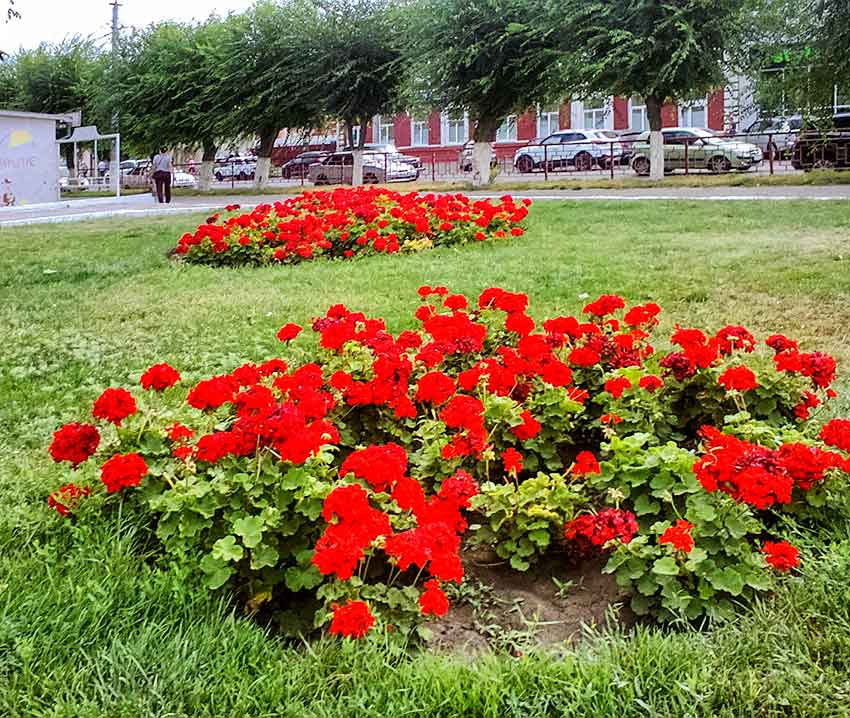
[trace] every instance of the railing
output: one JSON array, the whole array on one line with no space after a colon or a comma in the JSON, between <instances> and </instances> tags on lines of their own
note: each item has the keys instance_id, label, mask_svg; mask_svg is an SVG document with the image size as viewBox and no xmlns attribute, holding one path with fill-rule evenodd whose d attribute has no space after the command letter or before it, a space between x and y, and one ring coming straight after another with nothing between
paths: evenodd
<instances>
[{"instance_id":1,"label":"railing","mask_svg":"<svg viewBox=\"0 0 850 718\"><path fill-rule=\"evenodd\" d=\"M824 169L850 170L850 133L849 129L824 132L716 133L720 144L695 137L669 138L664 147L666 174L697 175L701 174L800 175L808 171ZM524 180L561 181L567 179L614 180L640 176L649 172L649 141L635 142L628 138L605 141L553 144L531 143L507 148L496 145L490 164L496 182ZM429 183L468 182L472 179L472 152L459 147L400 149L400 155L369 152L364 159L364 182L398 182L416 180ZM314 163L271 165L268 183L273 186L304 186L351 183L352 168L350 162L344 165ZM211 188L249 188L255 184L257 164L251 160L216 161L212 169ZM172 181L173 188L198 188L201 163L175 165ZM142 166L122 173L122 187L126 189L151 187L149 167ZM109 186L107 177L86 177L90 189Z\"/></svg>"}]
</instances>

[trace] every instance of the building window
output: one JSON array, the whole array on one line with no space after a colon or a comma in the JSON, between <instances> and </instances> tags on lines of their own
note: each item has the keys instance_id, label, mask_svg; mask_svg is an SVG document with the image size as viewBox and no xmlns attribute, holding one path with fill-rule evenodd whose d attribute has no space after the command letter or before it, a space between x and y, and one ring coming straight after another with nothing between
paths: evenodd
<instances>
[{"instance_id":1,"label":"building window","mask_svg":"<svg viewBox=\"0 0 850 718\"><path fill-rule=\"evenodd\" d=\"M606 119L609 110L607 101L605 97L595 97L584 101L583 106L583 127L589 129L604 129L606 126Z\"/></svg>"},{"instance_id":2,"label":"building window","mask_svg":"<svg viewBox=\"0 0 850 718\"><path fill-rule=\"evenodd\" d=\"M411 119L411 146L426 146L430 144L429 122L427 120Z\"/></svg>"},{"instance_id":3,"label":"building window","mask_svg":"<svg viewBox=\"0 0 850 718\"><path fill-rule=\"evenodd\" d=\"M496 142L517 142L517 117L513 115L507 117L500 127L497 129L496 136Z\"/></svg>"},{"instance_id":4,"label":"building window","mask_svg":"<svg viewBox=\"0 0 850 718\"><path fill-rule=\"evenodd\" d=\"M373 125L375 129L375 137L374 142L382 144L394 144L395 139L394 134L394 121L391 119L388 121L380 116L376 116L374 119Z\"/></svg>"},{"instance_id":5,"label":"building window","mask_svg":"<svg viewBox=\"0 0 850 718\"><path fill-rule=\"evenodd\" d=\"M556 104L544 107L538 107L537 116L537 135L541 138L545 138L560 129L560 108Z\"/></svg>"},{"instance_id":6,"label":"building window","mask_svg":"<svg viewBox=\"0 0 850 718\"><path fill-rule=\"evenodd\" d=\"M630 100L630 118L629 129L636 131L645 131L649 129L649 125L647 117L646 107L642 98L638 96L633 96Z\"/></svg>"},{"instance_id":7,"label":"building window","mask_svg":"<svg viewBox=\"0 0 850 718\"><path fill-rule=\"evenodd\" d=\"M467 142L468 138L468 126L469 128L468 115L465 113L461 114L453 113L443 113L443 130L444 144L453 145L461 145Z\"/></svg>"},{"instance_id":8,"label":"building window","mask_svg":"<svg viewBox=\"0 0 850 718\"><path fill-rule=\"evenodd\" d=\"M681 121L681 126L686 127L692 127L703 128L707 127L707 104L705 100L700 100L681 107L680 111Z\"/></svg>"}]
</instances>

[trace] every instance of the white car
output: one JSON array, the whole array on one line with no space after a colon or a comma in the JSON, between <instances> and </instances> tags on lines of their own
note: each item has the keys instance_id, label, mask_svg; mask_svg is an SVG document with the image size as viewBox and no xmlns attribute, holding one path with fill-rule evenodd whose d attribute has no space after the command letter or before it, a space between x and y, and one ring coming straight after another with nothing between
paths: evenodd
<instances>
[{"instance_id":1,"label":"white car","mask_svg":"<svg viewBox=\"0 0 850 718\"><path fill-rule=\"evenodd\" d=\"M415 181L419 175L419 170L409 163L396 161L383 154L364 153L363 160L363 184L369 184L404 181ZM338 152L329 156L320 162L310 165L308 173L309 180L317 185L340 184L352 184L353 176L353 154L349 152Z\"/></svg>"},{"instance_id":2,"label":"white car","mask_svg":"<svg viewBox=\"0 0 850 718\"><path fill-rule=\"evenodd\" d=\"M562 130L552 134L541 141L535 141L516 151L514 158L514 165L520 173L529 173L546 167L550 170L572 167L580 171L588 171L595 165L603 169L609 168L612 162L619 164L625 151L617 133L610 130L582 129L580 130Z\"/></svg>"},{"instance_id":3,"label":"white car","mask_svg":"<svg viewBox=\"0 0 850 718\"><path fill-rule=\"evenodd\" d=\"M231 157L229 158L216 160L214 172L215 179L220 182L233 179L240 180L253 180L256 174L257 164L256 158L252 157Z\"/></svg>"}]
</instances>

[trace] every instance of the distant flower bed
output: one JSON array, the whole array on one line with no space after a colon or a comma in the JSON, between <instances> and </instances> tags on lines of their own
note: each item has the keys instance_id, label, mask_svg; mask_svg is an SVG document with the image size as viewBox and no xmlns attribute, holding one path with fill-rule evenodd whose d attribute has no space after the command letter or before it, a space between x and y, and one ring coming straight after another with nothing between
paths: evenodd
<instances>
[{"instance_id":1,"label":"distant flower bed","mask_svg":"<svg viewBox=\"0 0 850 718\"><path fill-rule=\"evenodd\" d=\"M523 236L524 231L520 224L526 218L531 200L516 201L507 194L495 202L485 199L473 199L461 194L434 194L402 193L374 187L357 187L305 193L270 204L259 205L251 211L242 213L238 205L228 205L224 215L213 215L193 233L187 233L180 238L174 253L190 262L218 266L292 264L321 257L346 259L361 255L419 251L437 246L446 246Z\"/></svg>"},{"instance_id":2,"label":"distant flower bed","mask_svg":"<svg viewBox=\"0 0 850 718\"><path fill-rule=\"evenodd\" d=\"M56 431L49 451L55 461L69 464L49 498L49 506L72 521L115 510L155 528L163 564L214 590L226 586L253 612L265 604L291 630L296 613L341 636L361 637L377 626L406 631L450 608L445 585L463 581L462 544L486 546L518 572L525 571L546 553L568 563L604 555L607 568L631 594L632 609L666 620L728 617L736 604L772 589L775 575L794 571L803 558L789 541L846 506L850 445L850 419L815 420L820 406L834 396L835 361L827 353L802 351L795 341L776 333L761 344L743 326L727 325L713 332L677 327L663 352L654 349L660 306L648 303L627 308L622 298L607 294L585 306L581 316L555 316L539 323L528 314L528 296L491 287L474 300L440 287L420 287L419 328L392 335L383 322L337 304L311 323L316 339L297 348L298 363L276 357L183 387L180 373L166 363L151 367L139 377L142 392L110 387L95 400L90 413L96 423L70 423ZM282 343L303 342L300 325L289 323L277 333Z\"/></svg>"}]
</instances>

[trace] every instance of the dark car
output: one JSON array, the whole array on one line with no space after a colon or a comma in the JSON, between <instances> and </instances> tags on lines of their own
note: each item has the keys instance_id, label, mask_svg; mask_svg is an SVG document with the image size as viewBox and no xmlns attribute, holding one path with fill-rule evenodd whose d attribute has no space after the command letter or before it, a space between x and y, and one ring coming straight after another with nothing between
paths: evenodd
<instances>
[{"instance_id":1,"label":"dark car","mask_svg":"<svg viewBox=\"0 0 850 718\"><path fill-rule=\"evenodd\" d=\"M629 165L633 154L632 145L641 140L641 139L644 134L644 130L625 130L619 133L619 141L622 146L622 154L620 162L624 165Z\"/></svg>"},{"instance_id":2,"label":"dark car","mask_svg":"<svg viewBox=\"0 0 850 718\"><path fill-rule=\"evenodd\" d=\"M807 129L800 132L791 150L791 163L794 168L809 171L815 169L850 168L850 113L841 113L833 116L830 129Z\"/></svg>"},{"instance_id":3,"label":"dark car","mask_svg":"<svg viewBox=\"0 0 850 718\"><path fill-rule=\"evenodd\" d=\"M326 158L329 153L318 151L306 151L285 163L281 167L282 176L284 179L299 178L306 178L311 164L320 162Z\"/></svg>"}]
</instances>

